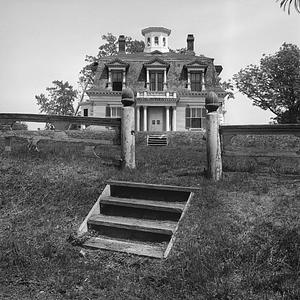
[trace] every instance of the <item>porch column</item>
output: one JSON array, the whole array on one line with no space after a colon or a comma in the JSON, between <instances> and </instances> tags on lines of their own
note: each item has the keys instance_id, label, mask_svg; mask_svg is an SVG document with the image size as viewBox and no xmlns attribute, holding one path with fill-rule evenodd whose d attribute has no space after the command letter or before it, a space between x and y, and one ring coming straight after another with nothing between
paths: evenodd
<instances>
[{"instance_id":1,"label":"porch column","mask_svg":"<svg viewBox=\"0 0 300 300\"><path fill-rule=\"evenodd\" d=\"M144 123L143 130L146 131L147 131L147 106L144 106L144 117L143 115L144 119Z\"/></svg>"},{"instance_id":2,"label":"porch column","mask_svg":"<svg viewBox=\"0 0 300 300\"><path fill-rule=\"evenodd\" d=\"M170 120L169 115L169 111L170 111L169 107L166 107L166 131L170 131L169 124L169 118Z\"/></svg>"},{"instance_id":3,"label":"porch column","mask_svg":"<svg viewBox=\"0 0 300 300\"><path fill-rule=\"evenodd\" d=\"M110 89L111 91L112 87L112 83L111 70L109 70L108 73L108 89Z\"/></svg>"},{"instance_id":4,"label":"porch column","mask_svg":"<svg viewBox=\"0 0 300 300\"><path fill-rule=\"evenodd\" d=\"M164 84L163 89L166 90L167 90L167 82L166 69L164 69L164 81L163 86Z\"/></svg>"},{"instance_id":5,"label":"porch column","mask_svg":"<svg viewBox=\"0 0 300 300\"><path fill-rule=\"evenodd\" d=\"M187 85L187 89L190 90L191 90L191 82L190 73L188 70L188 76Z\"/></svg>"},{"instance_id":6,"label":"porch column","mask_svg":"<svg viewBox=\"0 0 300 300\"><path fill-rule=\"evenodd\" d=\"M149 74L149 70L147 68L146 73L146 86L148 90L150 87L150 81L149 76L150 78Z\"/></svg>"},{"instance_id":7,"label":"porch column","mask_svg":"<svg viewBox=\"0 0 300 300\"><path fill-rule=\"evenodd\" d=\"M204 70L202 73L201 79L201 83L202 91L205 91L205 81Z\"/></svg>"},{"instance_id":8,"label":"porch column","mask_svg":"<svg viewBox=\"0 0 300 300\"><path fill-rule=\"evenodd\" d=\"M136 131L140 131L140 106L136 106Z\"/></svg>"},{"instance_id":9,"label":"porch column","mask_svg":"<svg viewBox=\"0 0 300 300\"><path fill-rule=\"evenodd\" d=\"M175 131L176 131L176 107L173 107L172 123L172 130Z\"/></svg>"},{"instance_id":10,"label":"porch column","mask_svg":"<svg viewBox=\"0 0 300 300\"><path fill-rule=\"evenodd\" d=\"M125 74L126 76L125 71L124 69L123 71L123 77L122 88L125 88L126 86L126 79Z\"/></svg>"}]
</instances>

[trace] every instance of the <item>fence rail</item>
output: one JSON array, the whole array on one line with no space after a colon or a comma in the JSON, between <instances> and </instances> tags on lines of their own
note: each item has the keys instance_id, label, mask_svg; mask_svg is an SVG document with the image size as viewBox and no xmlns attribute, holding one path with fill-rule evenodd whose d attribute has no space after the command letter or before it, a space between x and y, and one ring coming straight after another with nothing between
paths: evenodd
<instances>
[{"instance_id":1,"label":"fence rail","mask_svg":"<svg viewBox=\"0 0 300 300\"><path fill-rule=\"evenodd\" d=\"M230 143L231 138L237 135L291 135L300 136L300 124L277 124L273 125L223 125L219 127L219 131L221 136L222 148L224 149L225 146Z\"/></svg>"},{"instance_id":2,"label":"fence rail","mask_svg":"<svg viewBox=\"0 0 300 300\"><path fill-rule=\"evenodd\" d=\"M21 138L27 140L30 148L33 147L38 150L38 142L43 141L65 142L72 143L85 143L87 147L99 145L120 145L121 141L121 118L103 118L87 117L67 116L53 115L33 114L11 113L0 113L0 124L6 124L11 125L18 121L46 123L64 122L70 124L93 125L111 127L115 131L115 135L112 140L102 139L86 139L69 137L66 133L62 134L55 134L52 136L47 136L37 133L33 134L29 134L29 132L5 131L0 132L0 137L5 138L5 151L10 152L12 147L12 138Z\"/></svg>"},{"instance_id":3,"label":"fence rail","mask_svg":"<svg viewBox=\"0 0 300 300\"><path fill-rule=\"evenodd\" d=\"M7 123L12 123L17 121L34 122L42 123L65 122L73 124L96 125L100 126L121 127L121 118L109 118L87 117L67 116L53 115L33 114L11 113L0 113L0 122Z\"/></svg>"}]
</instances>

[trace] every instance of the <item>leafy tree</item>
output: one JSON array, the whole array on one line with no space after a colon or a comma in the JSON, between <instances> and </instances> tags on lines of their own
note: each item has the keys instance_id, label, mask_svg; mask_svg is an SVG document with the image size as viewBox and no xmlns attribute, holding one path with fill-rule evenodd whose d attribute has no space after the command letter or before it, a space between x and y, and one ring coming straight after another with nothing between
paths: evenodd
<instances>
[{"instance_id":1,"label":"leafy tree","mask_svg":"<svg viewBox=\"0 0 300 300\"><path fill-rule=\"evenodd\" d=\"M247 96L253 101L253 105L257 106L265 110L269 110L277 116L273 119L279 123L300 123L300 50L296 45L284 43L280 48L278 52L272 55L263 55L260 61L260 65L250 65L243 69L233 76L237 89Z\"/></svg>"},{"instance_id":2,"label":"leafy tree","mask_svg":"<svg viewBox=\"0 0 300 300\"><path fill-rule=\"evenodd\" d=\"M38 106L40 106L40 112L43 112L47 114L62 115L74 115L74 110L73 103L77 96L77 91L73 89L73 87L67 82L59 81L57 80L52 82L54 86L46 88L47 95L43 94L37 95L35 97L37 101Z\"/></svg>"},{"instance_id":3,"label":"leafy tree","mask_svg":"<svg viewBox=\"0 0 300 300\"><path fill-rule=\"evenodd\" d=\"M276 0L277 2L280 1L280 7L281 7L285 10L287 7L288 9L288 14L290 14L290 9L293 3L294 5L294 7L297 12L300 13L300 0Z\"/></svg>"}]
</instances>

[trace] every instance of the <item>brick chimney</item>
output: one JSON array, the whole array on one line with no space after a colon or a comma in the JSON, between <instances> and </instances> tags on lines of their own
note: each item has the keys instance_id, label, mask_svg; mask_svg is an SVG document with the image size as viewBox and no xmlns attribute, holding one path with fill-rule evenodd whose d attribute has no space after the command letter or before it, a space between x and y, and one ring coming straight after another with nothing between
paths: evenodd
<instances>
[{"instance_id":1,"label":"brick chimney","mask_svg":"<svg viewBox=\"0 0 300 300\"><path fill-rule=\"evenodd\" d=\"M125 37L124 35L120 35L118 40L119 48L119 52L124 52L125 54Z\"/></svg>"},{"instance_id":2,"label":"brick chimney","mask_svg":"<svg viewBox=\"0 0 300 300\"><path fill-rule=\"evenodd\" d=\"M188 34L187 39L187 50L193 52L194 52L194 38L193 34Z\"/></svg>"}]
</instances>

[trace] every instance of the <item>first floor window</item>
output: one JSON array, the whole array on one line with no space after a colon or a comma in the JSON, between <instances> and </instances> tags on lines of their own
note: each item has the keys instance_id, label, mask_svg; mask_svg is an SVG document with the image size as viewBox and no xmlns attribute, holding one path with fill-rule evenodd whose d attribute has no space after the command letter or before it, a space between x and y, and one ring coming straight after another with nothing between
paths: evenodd
<instances>
[{"instance_id":1,"label":"first floor window","mask_svg":"<svg viewBox=\"0 0 300 300\"><path fill-rule=\"evenodd\" d=\"M206 110L205 108L197 107L186 107L186 129L192 129L205 128L205 124Z\"/></svg>"},{"instance_id":2,"label":"first floor window","mask_svg":"<svg viewBox=\"0 0 300 300\"><path fill-rule=\"evenodd\" d=\"M121 107L109 106L109 104L106 108L106 117L116 118L120 118L121 116Z\"/></svg>"},{"instance_id":3,"label":"first floor window","mask_svg":"<svg viewBox=\"0 0 300 300\"><path fill-rule=\"evenodd\" d=\"M123 83L123 71L114 71L116 70L112 71L111 76L112 74L112 90L115 91L122 91Z\"/></svg>"}]
</instances>

